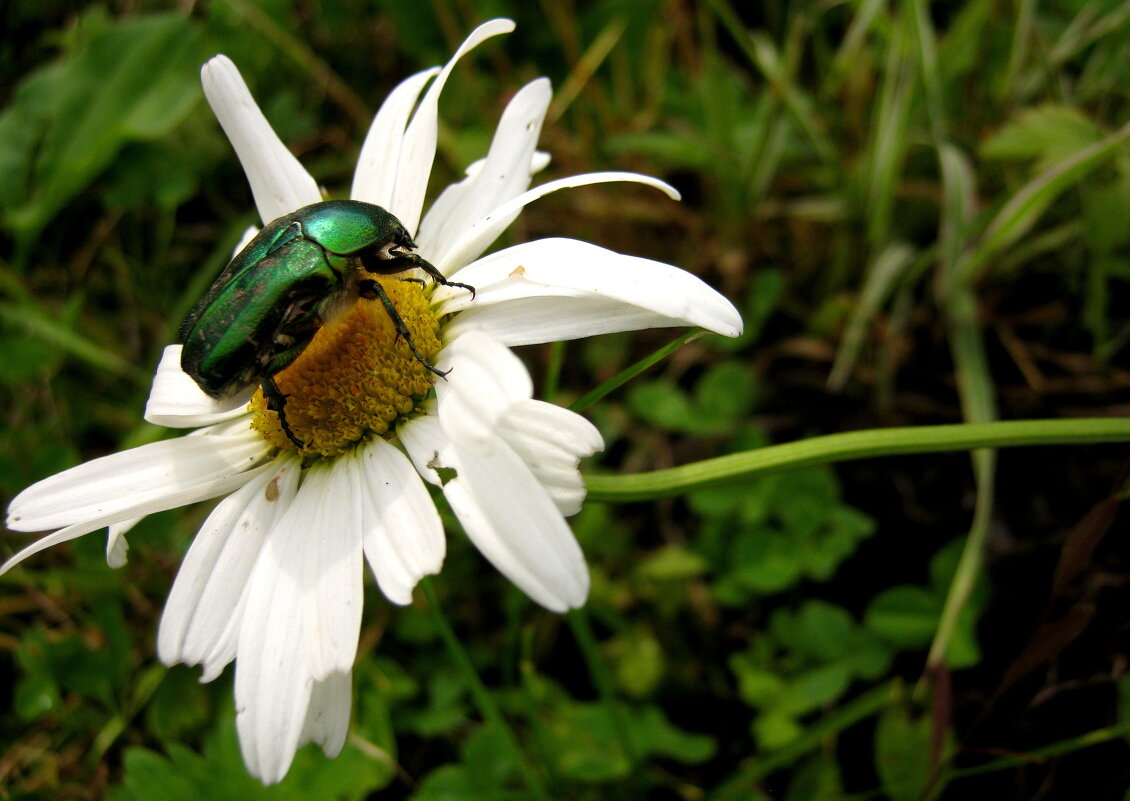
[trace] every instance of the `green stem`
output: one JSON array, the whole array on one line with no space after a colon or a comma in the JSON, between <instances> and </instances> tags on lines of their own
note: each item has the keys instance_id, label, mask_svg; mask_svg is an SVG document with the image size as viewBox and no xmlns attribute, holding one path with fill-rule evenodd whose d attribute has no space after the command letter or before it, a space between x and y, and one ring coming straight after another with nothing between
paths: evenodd
<instances>
[{"instance_id":1,"label":"green stem","mask_svg":"<svg viewBox=\"0 0 1130 801\"><path fill-rule=\"evenodd\" d=\"M505 719L495 700L481 680L469 656L463 648L442 611L431 580L425 577L419 584L438 629L450 656L460 671L470 691L475 704L485 721L502 736L529 791L539 801L551 801L541 776L521 746L515 733Z\"/></svg>"},{"instance_id":2,"label":"green stem","mask_svg":"<svg viewBox=\"0 0 1130 801\"><path fill-rule=\"evenodd\" d=\"M1031 749L1019 754L972 767L950 770L946 776L947 782L992 772L1017 768L1036 763L1061 754L1070 753L1117 739L1126 738L1130 733L1130 721L1095 730L1039 748Z\"/></svg>"},{"instance_id":3,"label":"green stem","mask_svg":"<svg viewBox=\"0 0 1130 801\"><path fill-rule=\"evenodd\" d=\"M960 559L947 592L940 621L928 654L926 675L932 674L944 661L947 648L980 574L994 506L997 452L987 449L977 449L971 454L977 491L973 519ZM983 330L978 320L977 303L971 291L958 289L950 298L948 304L951 350L954 359L957 382L964 418L973 423L994 422L998 416L995 390L986 355Z\"/></svg>"},{"instance_id":4,"label":"green stem","mask_svg":"<svg viewBox=\"0 0 1130 801\"><path fill-rule=\"evenodd\" d=\"M877 429L833 434L714 458L678 467L644 473L621 475L585 475L589 501L611 502L640 501L677 495L690 490L803 467L881 456L930 453L1021 446L1111 443L1130 441L1130 418L1080 418L1067 420L1032 420Z\"/></svg>"},{"instance_id":5,"label":"green stem","mask_svg":"<svg viewBox=\"0 0 1130 801\"><path fill-rule=\"evenodd\" d=\"M615 390L663 359L689 342L708 333L700 328L695 328L683 334L671 342L625 369L612 378L604 382L586 394L569 406L570 410L580 413L608 394Z\"/></svg>"},{"instance_id":6,"label":"green stem","mask_svg":"<svg viewBox=\"0 0 1130 801\"><path fill-rule=\"evenodd\" d=\"M559 391L561 371L564 363L565 343L560 341L550 344L549 355L542 397L551 402L555 400Z\"/></svg>"}]
</instances>

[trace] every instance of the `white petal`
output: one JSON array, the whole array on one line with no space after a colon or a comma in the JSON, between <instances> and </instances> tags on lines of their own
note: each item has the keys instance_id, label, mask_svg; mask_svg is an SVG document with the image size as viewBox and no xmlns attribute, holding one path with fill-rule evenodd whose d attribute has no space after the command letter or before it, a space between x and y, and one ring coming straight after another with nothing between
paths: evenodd
<instances>
[{"instance_id":1,"label":"white petal","mask_svg":"<svg viewBox=\"0 0 1130 801\"><path fill-rule=\"evenodd\" d=\"M413 234L417 229L435 151L438 133L438 98L453 67L464 55L487 39L514 30L514 22L504 19L494 19L482 24L471 33L441 71L423 97L407 129L401 146L396 185L388 210Z\"/></svg>"},{"instance_id":2,"label":"white petal","mask_svg":"<svg viewBox=\"0 0 1130 801\"><path fill-rule=\"evenodd\" d=\"M128 562L128 543L124 536L145 517L136 517L111 524L108 528L106 555L107 564L112 568L120 568Z\"/></svg>"},{"instance_id":3,"label":"white petal","mask_svg":"<svg viewBox=\"0 0 1130 801\"><path fill-rule=\"evenodd\" d=\"M235 418L247 413L246 408L251 391L224 401L216 401L204 393L192 378L182 371L180 364L182 345L166 346L156 372L144 415L145 420L154 424L173 428L200 427Z\"/></svg>"},{"instance_id":4,"label":"white petal","mask_svg":"<svg viewBox=\"0 0 1130 801\"><path fill-rule=\"evenodd\" d=\"M578 467L580 459L591 455L604 447L603 439L595 427L584 418L566 409L542 401L530 400L512 407L501 423L498 433L525 463L548 493L561 513L567 516L578 513L585 495L585 487Z\"/></svg>"},{"instance_id":5,"label":"white petal","mask_svg":"<svg viewBox=\"0 0 1130 801\"><path fill-rule=\"evenodd\" d=\"M355 656L360 623L362 554L357 505L351 502L349 472L332 466L307 469L295 500L271 530L251 574L238 642L235 685L238 729L244 758L250 771L269 784L284 777L305 731L313 682L325 680L333 672L349 672Z\"/></svg>"},{"instance_id":6,"label":"white petal","mask_svg":"<svg viewBox=\"0 0 1130 801\"><path fill-rule=\"evenodd\" d=\"M417 243L423 256L428 259L434 259L433 253L439 251L432 240L442 237L445 232L457 237L458 231L446 232L446 226L440 226L434 221L447 218L476 188L476 178L487 159L480 159L468 165L465 171L466 177L459 183L448 185L431 204L421 224L421 233L417 234ZM535 150L529 166L529 175L533 176L549 164L549 155Z\"/></svg>"},{"instance_id":7,"label":"white petal","mask_svg":"<svg viewBox=\"0 0 1130 801\"><path fill-rule=\"evenodd\" d=\"M482 259L459 271L459 280L477 287L474 301L466 291L440 286L435 291L439 315L460 312L443 333L446 340L463 336L468 330L484 330L507 345L538 343L639 328L696 325L726 336L737 336L743 330L740 314L728 300L689 272L661 262L616 253L588 243L567 239L544 239L511 247Z\"/></svg>"},{"instance_id":8,"label":"white petal","mask_svg":"<svg viewBox=\"0 0 1130 801\"><path fill-rule=\"evenodd\" d=\"M321 201L321 196L316 183L276 135L254 100L235 65L225 56L219 55L207 62L202 69L202 81L205 94L217 118L236 152L247 176L261 219L266 223L306 205Z\"/></svg>"},{"instance_id":9,"label":"white petal","mask_svg":"<svg viewBox=\"0 0 1130 801\"><path fill-rule=\"evenodd\" d=\"M256 226L250 226L246 228L239 241L233 250L232 257L233 258L241 252L259 232L260 228Z\"/></svg>"},{"instance_id":10,"label":"white petal","mask_svg":"<svg viewBox=\"0 0 1130 801\"><path fill-rule=\"evenodd\" d=\"M615 332L686 326L687 322L658 315L641 308L628 306L620 301L593 297L563 297L548 293L534 298L524 298L502 304L466 311L454 320L443 333L444 339L463 337L468 331L479 331L511 347L521 345L568 340Z\"/></svg>"},{"instance_id":11,"label":"white petal","mask_svg":"<svg viewBox=\"0 0 1130 801\"><path fill-rule=\"evenodd\" d=\"M514 96L503 113L485 161L470 178L449 189L433 206L421 224L417 239L421 254L443 273L453 268L452 246L459 243L459 235L479 222L496 208L524 192L530 184L532 161L544 118L552 97L549 79L541 78L529 83ZM518 207L502 221L493 234L471 258L478 255L522 210ZM467 259L454 265L459 266L472 259Z\"/></svg>"},{"instance_id":12,"label":"white petal","mask_svg":"<svg viewBox=\"0 0 1130 801\"><path fill-rule=\"evenodd\" d=\"M96 517L60 529L23 548L0 566L0 576L28 558L53 546L70 541L98 529L112 524L223 495L237 488L256 475L259 470L250 470L245 472L229 475L213 480L203 480L198 484Z\"/></svg>"},{"instance_id":13,"label":"white petal","mask_svg":"<svg viewBox=\"0 0 1130 801\"><path fill-rule=\"evenodd\" d=\"M392 205L401 148L409 116L426 82L440 72L438 66L416 74L401 82L388 96L375 117L360 152L351 192L352 199L365 201L387 209Z\"/></svg>"},{"instance_id":14,"label":"white petal","mask_svg":"<svg viewBox=\"0 0 1130 801\"><path fill-rule=\"evenodd\" d=\"M9 505L7 526L17 531L41 531L109 517L109 521L96 527L215 496L244 483L246 472L262 461L267 452L267 445L256 432L246 429L224 436L190 436L152 443L90 461L40 481L20 493Z\"/></svg>"},{"instance_id":15,"label":"white petal","mask_svg":"<svg viewBox=\"0 0 1130 801\"><path fill-rule=\"evenodd\" d=\"M353 457L342 457L355 470L357 485L352 497L361 509L361 526L365 556L384 595L396 604L411 604L413 589L420 578L440 572L445 554L445 539L441 520L435 506L420 477L404 454L383 439L376 438Z\"/></svg>"},{"instance_id":16,"label":"white petal","mask_svg":"<svg viewBox=\"0 0 1130 801\"><path fill-rule=\"evenodd\" d=\"M570 529L548 495L519 458L504 442L496 441L490 449L457 450L459 478L445 485L444 492L472 542L501 572L534 600L549 609L560 612L583 605L588 592L589 578L583 555Z\"/></svg>"},{"instance_id":17,"label":"white petal","mask_svg":"<svg viewBox=\"0 0 1130 801\"><path fill-rule=\"evenodd\" d=\"M267 785L278 783L287 773L306 730L306 721L314 682L306 675L303 660L280 651L272 651L257 655L239 656L236 665L235 699L237 731L242 755L248 772Z\"/></svg>"},{"instance_id":18,"label":"white petal","mask_svg":"<svg viewBox=\"0 0 1130 801\"><path fill-rule=\"evenodd\" d=\"M472 542L506 577L544 607L559 612L582 605L588 593L589 577L580 548L553 501L519 457L499 438L488 444L465 449L451 442L434 417L421 417L402 427L401 437L418 471L428 480L443 486L444 493ZM452 471L444 477L439 470Z\"/></svg>"},{"instance_id":19,"label":"white petal","mask_svg":"<svg viewBox=\"0 0 1130 801\"><path fill-rule=\"evenodd\" d=\"M300 745L309 742L314 742L320 744L327 757L334 758L339 754L346 740L351 709L351 693L352 675L350 671L330 673L324 680L314 682L306 718L299 741Z\"/></svg>"},{"instance_id":20,"label":"white petal","mask_svg":"<svg viewBox=\"0 0 1130 801\"><path fill-rule=\"evenodd\" d=\"M524 206L543 196L562 189L602 183L627 181L652 186L663 191L674 200L680 199L679 193L667 183L649 176L627 172L600 172L572 176L548 182L511 198L500 198L501 202L497 205L489 208L478 218L465 220L462 225L452 227L452 236L458 236L457 240L448 237L443 252L433 260L434 266L446 275L452 275L481 255L520 213Z\"/></svg>"},{"instance_id":21,"label":"white petal","mask_svg":"<svg viewBox=\"0 0 1130 801\"><path fill-rule=\"evenodd\" d=\"M397 434L419 474L428 482L438 487L442 487L446 479L439 471L453 467L453 447L436 414L435 404L433 400L425 405L426 414L397 427Z\"/></svg>"},{"instance_id":22,"label":"white petal","mask_svg":"<svg viewBox=\"0 0 1130 801\"><path fill-rule=\"evenodd\" d=\"M437 358L436 368L450 371L444 380L436 382L440 421L455 440L454 429L467 441L484 441L493 437L499 421L514 403L531 398L532 382L526 368L514 354L494 340L478 332L471 331L443 350Z\"/></svg>"},{"instance_id":23,"label":"white petal","mask_svg":"<svg viewBox=\"0 0 1130 801\"><path fill-rule=\"evenodd\" d=\"M301 588L307 597L303 604L306 630L305 638L312 676L319 680L333 672L351 670L355 658L360 628L363 596L363 564L360 507L354 500L354 487L348 470L335 464L324 468L307 470L298 498L279 523L282 533L291 536L290 548L296 552L305 552L300 560L291 563L303 570ZM285 543L281 534L276 542Z\"/></svg>"},{"instance_id":24,"label":"white petal","mask_svg":"<svg viewBox=\"0 0 1130 801\"><path fill-rule=\"evenodd\" d=\"M530 169L531 175L537 174L546 168L551 161L551 157L549 153L542 151L535 151L531 163Z\"/></svg>"},{"instance_id":25,"label":"white petal","mask_svg":"<svg viewBox=\"0 0 1130 801\"><path fill-rule=\"evenodd\" d=\"M218 504L195 537L183 560L165 606L158 633L158 656L166 664L205 664L204 681L214 678L235 656L241 609L250 574L267 533L296 494L301 464L296 458L285 456L275 460L269 469Z\"/></svg>"}]
</instances>

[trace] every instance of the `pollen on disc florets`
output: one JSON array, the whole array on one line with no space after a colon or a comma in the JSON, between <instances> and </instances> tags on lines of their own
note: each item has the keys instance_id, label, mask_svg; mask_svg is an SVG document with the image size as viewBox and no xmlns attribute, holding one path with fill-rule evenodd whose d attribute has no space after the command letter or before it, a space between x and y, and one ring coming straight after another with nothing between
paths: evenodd
<instances>
[{"instance_id":1,"label":"pollen on disc florets","mask_svg":"<svg viewBox=\"0 0 1130 801\"><path fill-rule=\"evenodd\" d=\"M403 337L399 337L381 301L361 298L348 310L321 328L294 364L275 376L276 383L286 397L285 412L289 427L304 446L300 451L281 428L276 412L268 410L261 390L256 391L251 401L252 425L270 444L306 455L333 456L372 436L385 435L399 418L412 412L427 395L434 377L413 355ZM378 278L409 331L413 344L430 363L439 351L438 323L419 284L394 277Z\"/></svg>"}]
</instances>

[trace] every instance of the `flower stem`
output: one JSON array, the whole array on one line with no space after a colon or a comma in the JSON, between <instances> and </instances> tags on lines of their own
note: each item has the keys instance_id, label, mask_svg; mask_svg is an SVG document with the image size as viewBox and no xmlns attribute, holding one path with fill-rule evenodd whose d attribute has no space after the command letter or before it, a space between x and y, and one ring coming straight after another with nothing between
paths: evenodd
<instances>
[{"instance_id":1,"label":"flower stem","mask_svg":"<svg viewBox=\"0 0 1130 801\"><path fill-rule=\"evenodd\" d=\"M669 355L691 341L707 334L701 327L690 330L656 351L626 368L616 375L602 383L570 405L569 409L578 413L582 412L613 391L624 385L633 378L664 359Z\"/></svg>"},{"instance_id":2,"label":"flower stem","mask_svg":"<svg viewBox=\"0 0 1130 801\"><path fill-rule=\"evenodd\" d=\"M505 719L493 697L480 678L469 656L463 648L442 611L431 580L425 577L419 584L438 629L450 656L460 671L470 691L475 704L485 721L501 735L512 755L516 766L532 796L540 801L552 801L540 774L521 746L515 733Z\"/></svg>"},{"instance_id":3,"label":"flower stem","mask_svg":"<svg viewBox=\"0 0 1130 801\"><path fill-rule=\"evenodd\" d=\"M589 500L618 502L647 500L677 495L690 490L798 468L871 457L1024 446L1109 443L1130 441L1130 418L1081 418L1066 420L1029 420L877 429L833 434L728 455L673 468L627 475L585 475Z\"/></svg>"}]
</instances>

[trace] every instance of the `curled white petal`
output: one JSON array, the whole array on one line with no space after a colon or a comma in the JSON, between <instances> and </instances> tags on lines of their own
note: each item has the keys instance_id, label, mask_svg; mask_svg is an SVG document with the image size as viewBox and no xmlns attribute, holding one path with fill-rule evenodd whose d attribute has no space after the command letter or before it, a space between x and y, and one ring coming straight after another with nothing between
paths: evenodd
<instances>
[{"instance_id":1,"label":"curled white petal","mask_svg":"<svg viewBox=\"0 0 1130 801\"><path fill-rule=\"evenodd\" d=\"M585 486L578 467L580 460L604 448L604 442L598 430L582 416L563 408L541 401L529 400L512 407L499 426L498 434L526 464L538 481L546 490L561 513L567 516L579 513L585 494Z\"/></svg>"},{"instance_id":2,"label":"curled white petal","mask_svg":"<svg viewBox=\"0 0 1130 801\"><path fill-rule=\"evenodd\" d=\"M582 605L587 597L589 576L581 549L551 498L519 456L500 438L473 448L462 448L452 441L434 418L422 417L405 426L400 436L418 471L429 480L443 487L444 494L471 541L494 566L535 601L553 611L562 612Z\"/></svg>"},{"instance_id":3,"label":"curled white petal","mask_svg":"<svg viewBox=\"0 0 1130 801\"><path fill-rule=\"evenodd\" d=\"M467 179L448 188L432 206L421 224L417 239L421 254L442 271L450 271L452 262L449 251L460 242L460 233L468 230L494 210L525 191L529 185L537 142L552 95L549 81L542 77L528 84L515 94L502 115L486 159ZM521 210L519 205L504 219L499 221L498 233L511 223ZM464 258L457 251L455 258ZM489 241L481 245L484 250Z\"/></svg>"},{"instance_id":4,"label":"curled white petal","mask_svg":"<svg viewBox=\"0 0 1130 801\"><path fill-rule=\"evenodd\" d=\"M352 499L361 509L361 534L365 556L384 595L398 605L411 604L413 588L422 577L438 573L442 567L446 546L441 519L420 477L405 454L381 438L376 438L353 456L342 456L343 464L354 471L355 488Z\"/></svg>"},{"instance_id":5,"label":"curled white petal","mask_svg":"<svg viewBox=\"0 0 1130 801\"><path fill-rule=\"evenodd\" d=\"M493 437L499 421L514 403L531 398L532 382L524 365L510 350L489 337L472 330L442 351L437 358L436 368L448 372L445 380L436 383L440 419L452 439L460 438L467 442L483 442Z\"/></svg>"},{"instance_id":6,"label":"curled white petal","mask_svg":"<svg viewBox=\"0 0 1130 801\"><path fill-rule=\"evenodd\" d=\"M440 314L459 313L444 331L444 338L451 341L474 329L488 333L506 345L530 344L640 328L696 325L726 336L736 336L742 332L742 319L733 304L694 275L665 263L617 253L585 242L554 238L522 244L492 254L459 271L459 280L477 287L474 301L464 289L438 286L433 298Z\"/></svg>"},{"instance_id":7,"label":"curled white petal","mask_svg":"<svg viewBox=\"0 0 1130 801\"><path fill-rule=\"evenodd\" d=\"M680 198L679 192L666 183L653 177L629 172L600 172L570 176L545 183L504 201L479 218L468 221L472 224L456 228L457 238L449 237L449 243L433 263L443 273L450 276L475 259L508 227L526 205L541 197L561 189L611 182L629 182L645 184L659 189L676 201ZM460 281L471 283L460 277Z\"/></svg>"},{"instance_id":8,"label":"curled white petal","mask_svg":"<svg viewBox=\"0 0 1130 801\"><path fill-rule=\"evenodd\" d=\"M251 390L231 399L217 401L205 394L194 381L180 367L182 345L168 345L164 350L156 372L144 415L145 420L156 425L172 428L201 427L236 418L245 414Z\"/></svg>"},{"instance_id":9,"label":"curled white petal","mask_svg":"<svg viewBox=\"0 0 1130 801\"><path fill-rule=\"evenodd\" d=\"M108 526L108 531L106 551L106 562L112 568L120 568L128 562L128 543L124 536L145 517L136 517L113 523Z\"/></svg>"},{"instance_id":10,"label":"curled white petal","mask_svg":"<svg viewBox=\"0 0 1130 801\"><path fill-rule=\"evenodd\" d=\"M257 208L264 223L268 223L303 206L321 201L321 195L314 180L277 136L257 105L236 67L226 56L218 55L207 62L202 69L202 82L206 98L238 156L249 181Z\"/></svg>"},{"instance_id":11,"label":"curled white petal","mask_svg":"<svg viewBox=\"0 0 1130 801\"><path fill-rule=\"evenodd\" d=\"M471 33L443 68L425 93L408 126L401 145L395 189L388 210L397 217L409 232L414 234L419 224L423 202L434 157L438 133L438 98L454 65L468 52L491 37L512 31L515 26L509 19L494 19L480 25Z\"/></svg>"},{"instance_id":12,"label":"curled white petal","mask_svg":"<svg viewBox=\"0 0 1130 801\"><path fill-rule=\"evenodd\" d=\"M397 430L399 438L418 473L429 483L440 488L448 478L444 472L453 465L452 444L435 414L436 404L432 401L425 405L426 414L399 426Z\"/></svg>"},{"instance_id":13,"label":"curled white petal","mask_svg":"<svg viewBox=\"0 0 1130 801\"><path fill-rule=\"evenodd\" d=\"M425 84L441 70L437 67L420 72L402 81L389 95L381 106L372 123L360 152L352 186L351 197L388 209L392 207L401 149L409 117Z\"/></svg>"}]
</instances>

